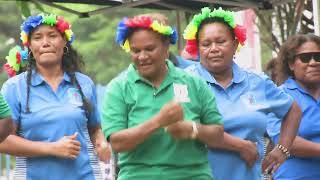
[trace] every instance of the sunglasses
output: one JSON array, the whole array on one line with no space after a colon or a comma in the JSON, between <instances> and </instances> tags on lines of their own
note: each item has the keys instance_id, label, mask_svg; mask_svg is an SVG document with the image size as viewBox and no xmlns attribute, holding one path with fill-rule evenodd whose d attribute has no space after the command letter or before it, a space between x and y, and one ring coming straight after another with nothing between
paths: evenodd
<instances>
[{"instance_id":1,"label":"sunglasses","mask_svg":"<svg viewBox=\"0 0 320 180\"><path fill-rule=\"evenodd\" d=\"M310 52L306 53L303 53L295 55L295 57L300 57L298 58L302 61L301 62L305 63L309 63L311 60L312 59L313 59L318 62L320 62L320 52Z\"/></svg>"}]
</instances>

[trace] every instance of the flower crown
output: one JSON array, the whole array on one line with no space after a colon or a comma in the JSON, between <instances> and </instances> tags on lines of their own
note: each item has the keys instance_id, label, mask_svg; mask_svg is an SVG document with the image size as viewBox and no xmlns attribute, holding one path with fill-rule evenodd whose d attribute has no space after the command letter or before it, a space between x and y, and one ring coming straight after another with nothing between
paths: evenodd
<instances>
[{"instance_id":1,"label":"flower crown","mask_svg":"<svg viewBox=\"0 0 320 180\"><path fill-rule=\"evenodd\" d=\"M219 9L214 9L212 12L211 9L207 7L205 7L201 9L201 13L194 15L192 21L189 23L184 31L183 37L186 39L186 51L192 55L194 57L198 55L198 49L197 45L196 34L200 25L205 19L212 18L220 18L230 26L234 31L236 37L241 45L244 45L244 43L246 39L246 29L242 26L235 24L234 16L234 12L230 11L226 11L224 10L220 7Z\"/></svg>"},{"instance_id":2,"label":"flower crown","mask_svg":"<svg viewBox=\"0 0 320 180\"><path fill-rule=\"evenodd\" d=\"M15 76L19 71L19 70L27 65L28 52L27 48L23 49L19 46L15 46L9 50L9 53L7 57L6 55L7 64L6 62L3 66L4 71L11 77Z\"/></svg>"},{"instance_id":3,"label":"flower crown","mask_svg":"<svg viewBox=\"0 0 320 180\"><path fill-rule=\"evenodd\" d=\"M46 14L48 15L42 14L41 14L34 16L30 16L22 23L21 28L21 35L20 39L22 40L23 45L28 46L28 39L31 31L38 26L42 24L44 24L52 26L56 26L58 30L66 36L67 40L70 45L74 40L74 34L69 23L64 20L62 16L57 16L53 14Z\"/></svg>"},{"instance_id":4,"label":"flower crown","mask_svg":"<svg viewBox=\"0 0 320 180\"><path fill-rule=\"evenodd\" d=\"M116 42L127 52L131 51L130 50L130 47L129 42L127 38L128 34L129 33L131 29L137 28L141 28L150 29L163 35L171 37L170 38L170 42L171 44L175 44L177 39L177 34L176 30L169 26L166 26L160 23L156 20L152 20L152 18L148 16L138 16L130 19L126 18L125 18L120 21L117 28Z\"/></svg>"}]
</instances>

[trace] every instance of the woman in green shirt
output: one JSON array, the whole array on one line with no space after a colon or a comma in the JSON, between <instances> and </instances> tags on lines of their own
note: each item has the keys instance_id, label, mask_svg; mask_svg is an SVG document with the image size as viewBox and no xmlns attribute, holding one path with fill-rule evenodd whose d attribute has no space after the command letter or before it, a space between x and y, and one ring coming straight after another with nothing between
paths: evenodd
<instances>
[{"instance_id":1,"label":"woman in green shirt","mask_svg":"<svg viewBox=\"0 0 320 180\"><path fill-rule=\"evenodd\" d=\"M175 68L171 62L167 60L169 52L169 44L176 43L176 31L168 25L165 17L160 14L146 14L123 20L119 23L117 35L117 42L131 54L132 62L126 73L112 80L106 92L102 110L102 127L104 134L110 142L113 150L119 153L119 180L164 179L168 180L173 179L199 179L207 180L212 179L207 157L207 146L211 146L222 139L223 129L221 116L217 109L214 96L210 91L204 81Z\"/></svg>"}]
</instances>

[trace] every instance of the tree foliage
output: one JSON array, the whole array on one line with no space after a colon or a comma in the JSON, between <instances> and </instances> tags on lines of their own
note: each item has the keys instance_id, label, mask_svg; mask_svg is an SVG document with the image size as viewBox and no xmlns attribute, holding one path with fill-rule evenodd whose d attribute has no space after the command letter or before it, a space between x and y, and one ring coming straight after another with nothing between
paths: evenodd
<instances>
[{"instance_id":1,"label":"tree foliage","mask_svg":"<svg viewBox=\"0 0 320 180\"><path fill-rule=\"evenodd\" d=\"M53 13L64 16L67 21L71 23L76 38L73 45L78 52L82 55L85 62L85 67L84 72L90 76L96 83L102 84L106 84L113 78L127 67L130 62L130 58L129 54L124 52L115 42L116 27L121 18L128 16L132 16L141 13L154 12L154 10L140 9L132 9L126 8L97 15L87 18L80 18L76 15L38 3L32 3L35 1L25 2L6 1L0 4L0 24L1 28L0 41L8 43L0 44L0 48L1 66L5 61L5 57L7 54L9 49L15 45L20 43L20 27L24 17L30 14L35 15L42 12ZM100 6L73 4L58 4L82 12L84 12L101 8ZM172 24L174 21L175 13L167 11L157 11L167 15ZM2 84L7 78L4 72L2 72L0 78Z\"/></svg>"}]
</instances>

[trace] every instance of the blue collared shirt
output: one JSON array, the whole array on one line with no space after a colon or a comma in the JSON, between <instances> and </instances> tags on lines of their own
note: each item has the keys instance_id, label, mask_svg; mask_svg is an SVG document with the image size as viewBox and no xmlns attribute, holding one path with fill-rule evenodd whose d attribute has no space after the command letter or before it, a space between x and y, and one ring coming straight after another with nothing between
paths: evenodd
<instances>
[{"instance_id":1,"label":"blue collared shirt","mask_svg":"<svg viewBox=\"0 0 320 180\"><path fill-rule=\"evenodd\" d=\"M297 135L305 139L316 143L320 143L320 99L315 99L306 91L293 79L289 77L289 79L285 81L281 88L289 94L295 99L302 111L302 116L299 128ZM320 177L320 158L318 157L303 158L292 156L288 159L280 166L275 175L275 179L296 180L318 180ZM279 129L279 126L272 126L271 129ZM280 137L276 135L272 137L276 140Z\"/></svg>"},{"instance_id":2,"label":"blue collared shirt","mask_svg":"<svg viewBox=\"0 0 320 180\"><path fill-rule=\"evenodd\" d=\"M49 177L52 179L62 179L75 180L82 179L89 180L97 178L100 176L97 156L95 155L88 131L88 127L95 127L100 125L100 121L96 104L96 92L94 84L90 78L80 73L75 74L84 94L90 102L92 106L92 111L89 116L89 120L86 116L85 111L82 107L82 99L79 91L71 82L69 75L64 73L63 79L59 85L57 90L53 91L40 74L33 70L31 81L29 101L29 105L31 113L26 113L27 85L27 73L23 73L6 81L2 88L2 93L7 101L12 111L12 116L14 123L18 125L19 129L18 134L22 137L31 141L52 142L57 141L63 137L72 135L77 132L78 134L77 139L81 144L81 152L75 160L55 157L51 156L35 157L17 157L16 168L16 178L28 179L46 179Z\"/></svg>"},{"instance_id":3,"label":"blue collared shirt","mask_svg":"<svg viewBox=\"0 0 320 180\"><path fill-rule=\"evenodd\" d=\"M202 77L207 83L211 90L215 95L218 108L223 118L225 131L233 136L257 143L258 152L260 157L252 168L250 168L246 165L245 161L240 158L239 153L230 151L214 149L210 149L209 154L209 160L215 180L256 180L261 179L261 165L264 154L264 142L263 137L266 130L270 114L272 114L276 117L278 117L278 121L283 118L291 106L293 101L294 100L281 90L277 88L273 82L265 76L261 76L254 73L243 70L237 65L234 62L232 66L233 74L233 79L227 88L223 88L205 68L200 63L189 66L186 71Z\"/></svg>"},{"instance_id":4,"label":"blue collared shirt","mask_svg":"<svg viewBox=\"0 0 320 180\"><path fill-rule=\"evenodd\" d=\"M184 59L184 58L180 56L176 56L177 64L175 66L179 68L184 69L191 65L196 63L196 61Z\"/></svg>"}]
</instances>

